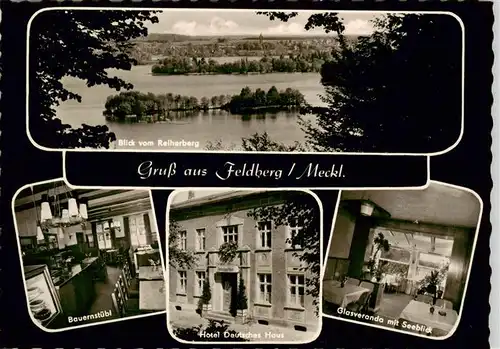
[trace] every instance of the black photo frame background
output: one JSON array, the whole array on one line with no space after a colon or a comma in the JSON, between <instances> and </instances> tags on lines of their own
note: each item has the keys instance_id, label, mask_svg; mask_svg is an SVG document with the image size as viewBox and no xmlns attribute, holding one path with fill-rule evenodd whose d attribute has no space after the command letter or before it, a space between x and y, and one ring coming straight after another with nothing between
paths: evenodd
<instances>
[{"instance_id":1,"label":"black photo frame background","mask_svg":"<svg viewBox=\"0 0 500 349\"><path fill-rule=\"evenodd\" d=\"M452 11L464 21L466 40L465 79L465 128L461 142L450 152L430 158L430 179L469 188L479 194L485 204L460 325L452 337L444 341L434 341L324 318L322 332L317 341L302 347L319 348L333 347L354 348L366 347L399 348L487 347L489 306L488 301L490 288L489 241L491 230L489 218L492 181L490 175L491 153L491 93L493 54L491 50L493 16L491 3L467 3L453 4L433 2L383 3L349 3L341 4L312 3L299 5L304 9L355 10ZM62 163L63 154L59 152L45 152L34 147L26 135L25 85L26 24L33 13L46 6L61 6L52 3L2 2L2 104L1 167L1 195L0 275L0 303L4 316L0 318L0 341L10 346L113 347L165 347L188 348L188 345L180 344L168 336L165 317L161 315L55 334L43 333L33 325L27 313L19 310L25 308L18 252L15 243L14 228L11 213L11 200L15 192L25 184L61 177L63 173ZM336 190L316 190L324 209L324 233L329 234L337 196ZM152 190L159 231L164 233L165 211L169 190ZM194 3L148 2L141 2L140 7L192 7ZM299 4L280 2L258 4L261 9L287 9L298 8ZM108 7L139 6L137 4L82 2L70 6L104 6ZM240 2L218 2L218 8L247 8L258 5ZM97 169L86 166L78 170L90 178ZM198 7L214 7L208 2L199 2ZM114 167L111 157L108 162L109 172ZM134 154L130 154L130 162L135 165ZM164 234L160 234L161 242L165 248ZM267 161L264 153L260 161Z\"/></svg>"}]
</instances>

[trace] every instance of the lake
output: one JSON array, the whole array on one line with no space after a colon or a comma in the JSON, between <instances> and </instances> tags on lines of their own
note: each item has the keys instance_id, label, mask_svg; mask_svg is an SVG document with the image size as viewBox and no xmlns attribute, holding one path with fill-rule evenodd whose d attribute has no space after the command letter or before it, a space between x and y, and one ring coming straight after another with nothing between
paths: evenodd
<instances>
[{"instance_id":1,"label":"lake","mask_svg":"<svg viewBox=\"0 0 500 349\"><path fill-rule=\"evenodd\" d=\"M199 112L182 118L177 118L171 123L141 123L137 124L112 122L107 122L102 114L107 96L119 93L103 86L88 88L83 81L72 78L64 78L62 82L66 88L82 96L82 104L75 101L63 102L57 109L57 116L65 123L77 128L83 123L91 125L99 125L106 124L116 135L118 140L134 141L134 146L126 146L124 141L117 143L114 147L124 149L200 149L204 149L208 143L219 140L226 145L232 144L241 145L241 137L248 137L257 132L267 132L272 139L287 144L304 140L304 134L297 123L298 112L284 112L262 115L241 116L219 111L213 111L206 113ZM289 87L300 90L310 104L317 105L322 104L319 95L324 93L319 73L299 73L285 74L281 73L257 75L218 75L188 76L151 76L151 65L135 66L131 71L116 71L112 74L120 77L134 85L134 89L141 92L168 93L193 96L199 99L216 95L238 94L244 86L248 86L253 90L261 88L267 91L273 84L279 91ZM190 145L174 144L182 140L195 143ZM153 141L140 147L139 142ZM158 139L164 142L162 146L158 146Z\"/></svg>"}]
</instances>

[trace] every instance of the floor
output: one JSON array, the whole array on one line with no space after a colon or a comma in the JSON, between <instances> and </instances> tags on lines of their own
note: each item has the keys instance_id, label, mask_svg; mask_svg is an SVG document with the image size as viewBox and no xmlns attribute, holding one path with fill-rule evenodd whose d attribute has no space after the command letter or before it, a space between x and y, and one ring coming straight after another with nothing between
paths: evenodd
<instances>
[{"instance_id":1,"label":"floor","mask_svg":"<svg viewBox=\"0 0 500 349\"><path fill-rule=\"evenodd\" d=\"M113 312L111 317L109 317L96 319L85 322L87 323L100 322L108 320L115 319L119 317L115 312L112 301L111 295L113 291L115 285L121 273L121 269L111 266L106 266L108 276L106 281L104 282L99 281L95 282L95 286L96 296L95 300L89 310L89 314L95 314L105 310Z\"/></svg>"},{"instance_id":2,"label":"floor","mask_svg":"<svg viewBox=\"0 0 500 349\"><path fill-rule=\"evenodd\" d=\"M276 326L275 325L247 324L233 324L228 328L245 334L251 333L255 337L250 341L283 342L300 342L311 341L315 339L318 333L314 332L304 332L298 331L293 328ZM171 304L168 313L168 320L171 326L175 328L178 327L193 327L199 325L207 325L208 321L196 313L194 309L189 309L177 310L174 305ZM211 340L201 339L200 342L206 342ZM216 341L214 338L212 341Z\"/></svg>"},{"instance_id":3,"label":"floor","mask_svg":"<svg viewBox=\"0 0 500 349\"><path fill-rule=\"evenodd\" d=\"M380 310L376 313L393 319L398 319L400 314L413 298L412 296L401 293L384 293L380 308Z\"/></svg>"},{"instance_id":4,"label":"floor","mask_svg":"<svg viewBox=\"0 0 500 349\"><path fill-rule=\"evenodd\" d=\"M367 320L363 320L363 322L373 323L389 327L393 327L391 320L399 319L400 315L404 309L414 297L401 293L384 293L379 309L375 315L381 316L384 320L382 323L374 321ZM327 303L323 304L323 313L334 316L338 316L336 311L338 307ZM349 318L348 316L344 316L345 318Z\"/></svg>"}]
</instances>

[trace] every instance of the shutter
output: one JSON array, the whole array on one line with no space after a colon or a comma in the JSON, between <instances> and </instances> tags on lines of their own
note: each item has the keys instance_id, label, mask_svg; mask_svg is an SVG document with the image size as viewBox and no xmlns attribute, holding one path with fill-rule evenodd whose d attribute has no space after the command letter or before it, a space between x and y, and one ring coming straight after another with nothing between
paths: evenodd
<instances>
[{"instance_id":1,"label":"shutter","mask_svg":"<svg viewBox=\"0 0 500 349\"><path fill-rule=\"evenodd\" d=\"M146 212L143 216L145 229L146 231L146 242L149 246L150 245L153 243L151 227L150 223L149 214L147 213Z\"/></svg>"}]
</instances>

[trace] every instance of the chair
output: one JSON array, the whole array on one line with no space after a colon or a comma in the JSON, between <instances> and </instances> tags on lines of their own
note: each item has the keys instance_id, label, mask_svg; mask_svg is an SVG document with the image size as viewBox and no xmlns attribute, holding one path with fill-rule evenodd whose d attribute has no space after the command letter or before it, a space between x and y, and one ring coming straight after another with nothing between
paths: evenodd
<instances>
[{"instance_id":1,"label":"chair","mask_svg":"<svg viewBox=\"0 0 500 349\"><path fill-rule=\"evenodd\" d=\"M132 279L132 277L130 269L128 262L125 261L122 268L125 279L126 279L127 285L130 285L130 283Z\"/></svg>"},{"instance_id":2,"label":"chair","mask_svg":"<svg viewBox=\"0 0 500 349\"><path fill-rule=\"evenodd\" d=\"M108 280L108 275L105 261L101 254L95 264L94 281L98 281L105 282L105 284Z\"/></svg>"},{"instance_id":3,"label":"chair","mask_svg":"<svg viewBox=\"0 0 500 349\"><path fill-rule=\"evenodd\" d=\"M120 275L115 285L115 289L112 294L113 301L114 305L116 302L115 308L119 310L118 314L123 317L124 316L128 316L141 314L139 307L139 298L129 298L122 275ZM119 291L115 292L116 288Z\"/></svg>"},{"instance_id":4,"label":"chair","mask_svg":"<svg viewBox=\"0 0 500 349\"><path fill-rule=\"evenodd\" d=\"M425 303L429 304L433 302L433 297L428 295L420 294L416 296L416 301Z\"/></svg>"},{"instance_id":5,"label":"chair","mask_svg":"<svg viewBox=\"0 0 500 349\"><path fill-rule=\"evenodd\" d=\"M371 294L372 291L373 293L374 288L374 284L370 282L366 281L362 281L359 286L363 288L369 289Z\"/></svg>"},{"instance_id":6,"label":"chair","mask_svg":"<svg viewBox=\"0 0 500 349\"><path fill-rule=\"evenodd\" d=\"M359 280L355 278L348 277L346 281L346 284L354 285L355 286L359 286L360 284L360 280Z\"/></svg>"},{"instance_id":7,"label":"chair","mask_svg":"<svg viewBox=\"0 0 500 349\"><path fill-rule=\"evenodd\" d=\"M449 332L444 330L438 329L440 328L433 328L431 334L429 334L433 337L443 337L447 335L448 335ZM429 335L428 333L427 335Z\"/></svg>"},{"instance_id":8,"label":"chair","mask_svg":"<svg viewBox=\"0 0 500 349\"><path fill-rule=\"evenodd\" d=\"M436 302L436 306L442 307L446 309L453 309L453 303L451 301L443 299L437 299Z\"/></svg>"},{"instance_id":9,"label":"chair","mask_svg":"<svg viewBox=\"0 0 500 349\"><path fill-rule=\"evenodd\" d=\"M125 301L121 292L120 289L118 282L117 282L111 295L112 300L113 304L116 314L120 317L125 317L126 315L126 308Z\"/></svg>"},{"instance_id":10,"label":"chair","mask_svg":"<svg viewBox=\"0 0 500 349\"><path fill-rule=\"evenodd\" d=\"M128 295L129 298L139 298L139 290L137 286L137 280L133 279L131 275L130 268L127 263L124 263L122 271L123 280L125 285L124 286Z\"/></svg>"},{"instance_id":11,"label":"chair","mask_svg":"<svg viewBox=\"0 0 500 349\"><path fill-rule=\"evenodd\" d=\"M363 313L366 312L367 306L368 308L369 301L371 294L371 292L364 292L356 302L349 303L346 307L346 309L350 311Z\"/></svg>"}]
</instances>

